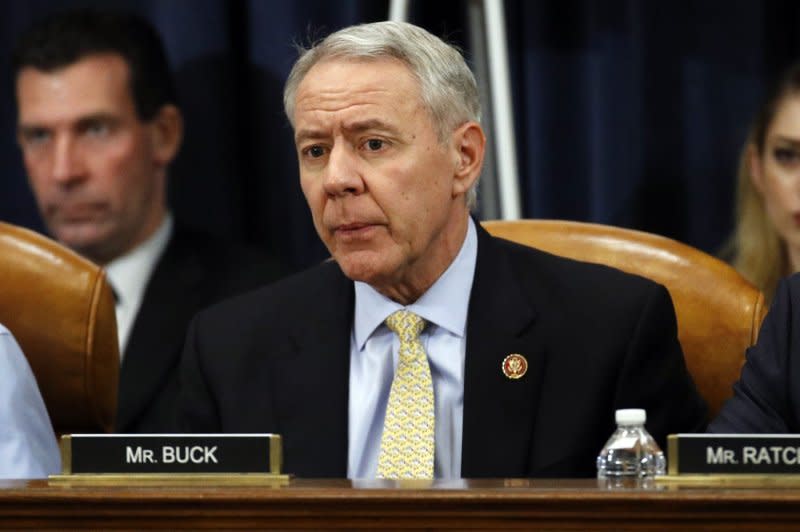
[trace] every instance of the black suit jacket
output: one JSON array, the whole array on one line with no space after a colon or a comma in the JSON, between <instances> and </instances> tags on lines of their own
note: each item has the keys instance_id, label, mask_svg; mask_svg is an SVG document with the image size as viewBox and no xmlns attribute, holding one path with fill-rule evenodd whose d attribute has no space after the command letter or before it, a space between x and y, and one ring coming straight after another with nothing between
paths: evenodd
<instances>
[{"instance_id":1,"label":"black suit jacket","mask_svg":"<svg viewBox=\"0 0 800 532\"><path fill-rule=\"evenodd\" d=\"M263 254L252 249L233 245L204 234L193 232L176 224L173 234L146 287L141 306L136 316L125 351L121 367L116 425L119 432L157 432L174 429L174 411L177 392L177 368L190 319L204 307L274 280L278 274L277 265Z\"/></svg>"},{"instance_id":2,"label":"black suit jacket","mask_svg":"<svg viewBox=\"0 0 800 532\"><path fill-rule=\"evenodd\" d=\"M734 386L734 396L726 402L717 417L709 427L709 432L724 433L800 433L800 274L795 274L779 283L774 301L762 325L757 343L746 352L746 361L739 380Z\"/></svg>"},{"instance_id":3,"label":"black suit jacket","mask_svg":"<svg viewBox=\"0 0 800 532\"><path fill-rule=\"evenodd\" d=\"M698 430L705 428L705 406L688 375L677 338L674 312L667 292L661 285L608 268L569 260L492 237L478 226L478 255L468 314L464 393L462 477L595 476L595 457L614 429L614 412L616 408L638 407L647 409L649 430L663 444L668 433ZM354 300L354 287L333 261L198 314L190 327L183 363L179 410L183 429L189 432L277 432L284 436L285 471L304 477L345 477L347 472L349 356ZM512 381L501 372L501 362L510 353L524 354L530 365L526 376Z\"/></svg>"}]
</instances>

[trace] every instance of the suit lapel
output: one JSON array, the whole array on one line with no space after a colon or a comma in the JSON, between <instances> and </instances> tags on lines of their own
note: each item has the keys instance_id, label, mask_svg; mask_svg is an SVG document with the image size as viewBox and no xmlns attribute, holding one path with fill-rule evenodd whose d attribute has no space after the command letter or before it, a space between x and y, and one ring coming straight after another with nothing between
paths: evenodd
<instances>
[{"instance_id":1,"label":"suit lapel","mask_svg":"<svg viewBox=\"0 0 800 532\"><path fill-rule=\"evenodd\" d=\"M353 283L344 276L338 266L332 263L325 266L326 270L323 280L317 288L301 298L302 313L292 312L293 316L301 315L302 320L290 325L289 355L275 362L275 395L277 424L284 437L285 470L300 476L345 477L347 472L350 344L354 301Z\"/></svg>"},{"instance_id":2,"label":"suit lapel","mask_svg":"<svg viewBox=\"0 0 800 532\"><path fill-rule=\"evenodd\" d=\"M469 307L465 369L462 459L462 477L469 478L492 476L497 477L521 476L530 469L529 459L539 393L544 369L544 339L535 322L536 312L531 303L525 298L509 256L477 223L478 233L478 254ZM522 378L510 379L503 374L502 365L504 358L511 353L521 354L528 361L528 370Z\"/></svg>"},{"instance_id":3,"label":"suit lapel","mask_svg":"<svg viewBox=\"0 0 800 532\"><path fill-rule=\"evenodd\" d=\"M176 229L163 255L159 260L146 287L141 306L137 314L121 366L117 423L118 430L124 432L135 419L151 402L156 392L164 387L164 381L178 363L186 333L185 326L197 309L199 296L203 292L199 288L203 278L202 268L192 251L181 245L179 231Z\"/></svg>"}]
</instances>

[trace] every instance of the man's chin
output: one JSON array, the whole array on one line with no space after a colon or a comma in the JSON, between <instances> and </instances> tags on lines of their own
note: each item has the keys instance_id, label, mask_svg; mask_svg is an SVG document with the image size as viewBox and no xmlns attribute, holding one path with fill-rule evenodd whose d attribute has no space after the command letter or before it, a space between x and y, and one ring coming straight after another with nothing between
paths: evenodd
<instances>
[{"instance_id":1,"label":"man's chin","mask_svg":"<svg viewBox=\"0 0 800 532\"><path fill-rule=\"evenodd\" d=\"M107 231L102 231L95 227L90 228L86 227L72 227L68 228L61 228L53 232L54 236L60 243L95 262L104 263L112 259L107 257L108 253L104 249L108 247L109 236Z\"/></svg>"},{"instance_id":2,"label":"man's chin","mask_svg":"<svg viewBox=\"0 0 800 532\"><path fill-rule=\"evenodd\" d=\"M388 277L388 272L392 269L388 267L388 259L385 254L375 251L360 251L356 252L352 252L334 258L342 270L345 276L354 281L360 281L374 286L380 284Z\"/></svg>"}]
</instances>

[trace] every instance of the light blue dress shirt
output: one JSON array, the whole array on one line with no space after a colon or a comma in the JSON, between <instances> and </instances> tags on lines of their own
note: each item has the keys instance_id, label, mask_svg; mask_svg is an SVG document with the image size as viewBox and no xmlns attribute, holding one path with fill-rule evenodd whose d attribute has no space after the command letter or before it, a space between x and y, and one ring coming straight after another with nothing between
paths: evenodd
<instances>
[{"instance_id":1,"label":"light blue dress shirt","mask_svg":"<svg viewBox=\"0 0 800 532\"><path fill-rule=\"evenodd\" d=\"M365 283L355 282L355 313L351 339L348 445L348 478L375 478L386 407L394 374L399 358L399 338L384 325L385 319L395 311L404 308L424 318L429 324L420 336L429 360L434 390L435 412L435 453L434 478L453 479L460 477L462 441L464 370L466 347L466 320L477 255L477 235L474 223L470 218L465 240L456 258L438 280L414 303L406 308L381 294Z\"/></svg>"},{"instance_id":2,"label":"light blue dress shirt","mask_svg":"<svg viewBox=\"0 0 800 532\"><path fill-rule=\"evenodd\" d=\"M0 478L46 478L48 474L54 474L60 471L60 454L50 420L35 379L26 359L12 335L4 326L0 324Z\"/></svg>"}]
</instances>

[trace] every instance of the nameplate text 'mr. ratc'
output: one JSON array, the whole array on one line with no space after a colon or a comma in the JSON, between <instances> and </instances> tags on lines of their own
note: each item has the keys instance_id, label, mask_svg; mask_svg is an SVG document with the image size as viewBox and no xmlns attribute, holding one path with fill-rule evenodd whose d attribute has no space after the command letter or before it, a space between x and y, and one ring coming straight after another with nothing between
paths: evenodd
<instances>
[{"instance_id":1,"label":"nameplate text 'mr. ratc'","mask_svg":"<svg viewBox=\"0 0 800 532\"><path fill-rule=\"evenodd\" d=\"M800 474L800 435L770 434L678 434L668 436L668 462L670 475L692 474Z\"/></svg>"}]
</instances>

